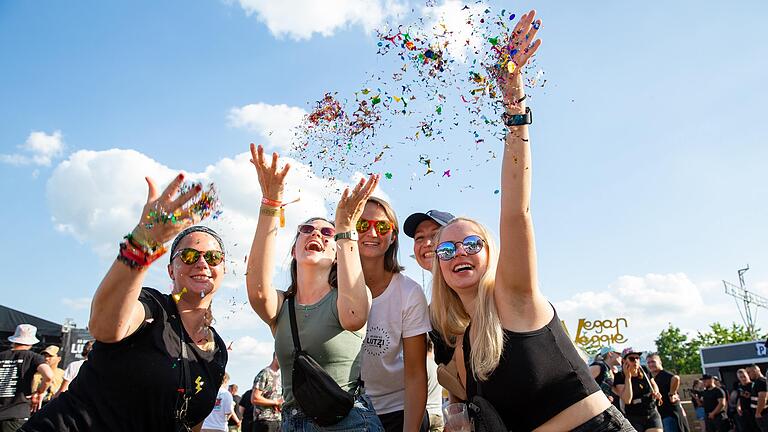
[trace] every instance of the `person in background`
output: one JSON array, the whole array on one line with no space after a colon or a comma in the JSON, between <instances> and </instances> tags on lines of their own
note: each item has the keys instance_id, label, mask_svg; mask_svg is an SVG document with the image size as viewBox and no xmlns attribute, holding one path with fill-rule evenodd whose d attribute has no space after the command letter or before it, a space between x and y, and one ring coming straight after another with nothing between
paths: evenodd
<instances>
[{"instance_id":1,"label":"person in background","mask_svg":"<svg viewBox=\"0 0 768 432\"><path fill-rule=\"evenodd\" d=\"M728 423L726 420L726 395L722 388L715 385L715 381L713 376L705 373L702 377L702 382L704 386L702 397L705 414L705 432L726 432L728 429Z\"/></svg>"},{"instance_id":2,"label":"person in background","mask_svg":"<svg viewBox=\"0 0 768 432\"><path fill-rule=\"evenodd\" d=\"M738 399L736 420L742 432L760 432L754 415L755 409L752 405L752 394L755 382L752 382L746 369L737 369L738 384L736 388L738 392Z\"/></svg>"},{"instance_id":3,"label":"person in background","mask_svg":"<svg viewBox=\"0 0 768 432\"><path fill-rule=\"evenodd\" d=\"M442 411L442 397L443 389L437 381L437 379L429 380L430 375L436 378L437 370L437 364L434 357L434 345L428 337L427 342L427 366L428 388L426 408L429 418L429 432L442 432L444 427Z\"/></svg>"},{"instance_id":4,"label":"person in background","mask_svg":"<svg viewBox=\"0 0 768 432\"><path fill-rule=\"evenodd\" d=\"M754 384L751 394L752 401L751 405L754 410L754 414L757 425L761 432L768 432L768 410L767 406L768 394L768 385L759 366L752 364L747 368L747 372L751 380Z\"/></svg>"},{"instance_id":5,"label":"person in background","mask_svg":"<svg viewBox=\"0 0 768 432\"><path fill-rule=\"evenodd\" d=\"M54 397L57 397L64 392L68 391L70 383L76 378L82 366L88 358L89 353L92 349L94 341L89 341L84 344L82 351L82 355L83 359L71 362L64 371L62 384Z\"/></svg>"},{"instance_id":6,"label":"person in background","mask_svg":"<svg viewBox=\"0 0 768 432\"><path fill-rule=\"evenodd\" d=\"M14 335L7 337L12 344L11 349L0 352L0 432L14 432L25 423L28 418L40 408L43 396L48 388L53 378L53 372L42 356L30 350L39 341L36 337L37 328L30 324L20 324L16 327ZM42 375L39 385L33 389L32 384L33 376L37 371Z\"/></svg>"},{"instance_id":7,"label":"person in background","mask_svg":"<svg viewBox=\"0 0 768 432\"><path fill-rule=\"evenodd\" d=\"M444 226L453 219L454 215L450 213L432 209L424 213L415 213L408 216L403 225L403 233L413 239L413 256L422 269L432 274L435 251L434 237L440 227ZM440 367L427 367L427 385L430 390L439 385L448 385L449 399L457 402L461 400L457 395L465 396L465 392L459 380L456 370L455 364L452 360L454 348L448 345L437 329L433 327L429 334L429 343L433 346L432 357L427 359ZM450 382L439 383L439 376L443 376L443 380ZM442 422L442 410L440 416Z\"/></svg>"},{"instance_id":8,"label":"person in background","mask_svg":"<svg viewBox=\"0 0 768 432\"><path fill-rule=\"evenodd\" d=\"M230 418L238 419L234 414L232 395L226 386L229 380L229 375L225 373L219 390L216 399L214 406L210 414L205 419L202 425L201 432L228 432L228 422ZM239 426L239 420L235 421Z\"/></svg>"},{"instance_id":9,"label":"person in background","mask_svg":"<svg viewBox=\"0 0 768 432\"><path fill-rule=\"evenodd\" d=\"M622 351L623 363L622 371L616 374L614 383L625 405L625 416L638 432L663 432L663 425L657 407L657 401L661 400L661 396L654 380L650 375L640 364L641 353L629 347Z\"/></svg>"},{"instance_id":10,"label":"person in background","mask_svg":"<svg viewBox=\"0 0 768 432\"><path fill-rule=\"evenodd\" d=\"M64 376L64 370L58 367L62 357L59 354L60 350L58 346L50 345L44 349L41 353L53 372L53 378L50 386L47 390L43 398L42 403L44 405L50 401L58 391L62 384ZM33 391L38 388L42 380L42 373L36 372L33 378L32 387Z\"/></svg>"},{"instance_id":11,"label":"person in background","mask_svg":"<svg viewBox=\"0 0 768 432\"><path fill-rule=\"evenodd\" d=\"M253 405L251 400L252 396L252 389L249 389L242 395L239 403L236 409L239 417L242 421L241 426L241 432L253 432L254 428L253 429L254 418Z\"/></svg>"},{"instance_id":12,"label":"person in background","mask_svg":"<svg viewBox=\"0 0 768 432\"><path fill-rule=\"evenodd\" d=\"M372 295L372 303L364 341L361 371L367 394L371 397L377 414L387 432L417 431L428 432L429 422L426 410L427 388L426 346L427 334L431 329L426 298L419 284L402 273L403 267L398 263L399 243L399 224L394 210L389 203L380 198L372 197L367 200L362 214L356 225L360 257L366 284Z\"/></svg>"},{"instance_id":13,"label":"person in background","mask_svg":"<svg viewBox=\"0 0 768 432\"><path fill-rule=\"evenodd\" d=\"M281 423L281 413L280 408L283 402L281 378L281 373L277 356L274 352L271 364L260 371L254 379L251 396L253 427L253 432L279 432Z\"/></svg>"},{"instance_id":14,"label":"person in background","mask_svg":"<svg viewBox=\"0 0 768 432\"><path fill-rule=\"evenodd\" d=\"M690 428L686 417L680 402L680 398L678 392L680 384L680 377L664 369L660 355L657 353L652 353L647 358L647 364L662 397L662 404L657 408L662 419L664 432L688 432Z\"/></svg>"},{"instance_id":15,"label":"person in background","mask_svg":"<svg viewBox=\"0 0 768 432\"><path fill-rule=\"evenodd\" d=\"M241 400L241 396L237 394L238 390L237 384L229 384L228 390L232 396L233 404L233 411L234 415L228 420L228 424L229 432L237 432L240 428L242 422L242 418L237 408Z\"/></svg>"},{"instance_id":16,"label":"person in background","mask_svg":"<svg viewBox=\"0 0 768 432\"><path fill-rule=\"evenodd\" d=\"M691 402L695 411L696 419L698 426L697 430L704 431L705 429L705 424L704 422L705 416L702 397L704 387L701 379L695 379L692 384L690 391L691 397Z\"/></svg>"},{"instance_id":17,"label":"person in background","mask_svg":"<svg viewBox=\"0 0 768 432\"><path fill-rule=\"evenodd\" d=\"M614 390L614 377L621 365L622 359L621 354L613 346L606 346L601 348L590 366L590 373L602 390L608 399L617 409L621 410L620 397Z\"/></svg>"}]
</instances>

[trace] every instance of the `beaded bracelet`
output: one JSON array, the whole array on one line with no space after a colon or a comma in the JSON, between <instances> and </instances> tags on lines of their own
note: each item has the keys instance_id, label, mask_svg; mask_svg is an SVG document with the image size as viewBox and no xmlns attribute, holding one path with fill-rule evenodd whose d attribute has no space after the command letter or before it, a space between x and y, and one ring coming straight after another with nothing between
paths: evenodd
<instances>
[{"instance_id":1,"label":"beaded bracelet","mask_svg":"<svg viewBox=\"0 0 768 432\"><path fill-rule=\"evenodd\" d=\"M139 244L131 234L125 236L125 241L120 243L120 251L117 257L117 260L127 265L132 269L138 269L146 267L163 255L168 250L161 244L151 247Z\"/></svg>"}]
</instances>

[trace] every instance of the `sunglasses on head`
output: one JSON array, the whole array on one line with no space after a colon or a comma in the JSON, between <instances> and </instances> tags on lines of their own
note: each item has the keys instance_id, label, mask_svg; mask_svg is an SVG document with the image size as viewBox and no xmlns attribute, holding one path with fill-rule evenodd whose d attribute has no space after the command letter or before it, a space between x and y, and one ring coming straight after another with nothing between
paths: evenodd
<instances>
[{"instance_id":1,"label":"sunglasses on head","mask_svg":"<svg viewBox=\"0 0 768 432\"><path fill-rule=\"evenodd\" d=\"M356 229L359 234L367 232L372 226L379 235L385 235L389 232L394 229L394 225L392 222L384 220L374 220L358 219L356 225Z\"/></svg>"},{"instance_id":2,"label":"sunglasses on head","mask_svg":"<svg viewBox=\"0 0 768 432\"><path fill-rule=\"evenodd\" d=\"M456 242L448 241L440 243L437 247L435 251L436 256L441 260L448 261L454 258L457 252L457 247L460 243L467 255L472 255L476 254L482 250L484 243L483 239L476 235L470 235L460 242Z\"/></svg>"},{"instance_id":3,"label":"sunglasses on head","mask_svg":"<svg viewBox=\"0 0 768 432\"><path fill-rule=\"evenodd\" d=\"M334 228L330 227L324 227L318 228L313 225L309 224L303 224L298 226L298 232L305 234L312 234L315 230L319 230L321 234L325 237L333 237L336 232Z\"/></svg>"},{"instance_id":4,"label":"sunglasses on head","mask_svg":"<svg viewBox=\"0 0 768 432\"><path fill-rule=\"evenodd\" d=\"M210 266L217 266L224 260L224 253L218 250L200 251L193 248L185 248L178 251L173 255L172 260L179 257L184 264L191 265L197 263L202 255L206 263Z\"/></svg>"}]
</instances>

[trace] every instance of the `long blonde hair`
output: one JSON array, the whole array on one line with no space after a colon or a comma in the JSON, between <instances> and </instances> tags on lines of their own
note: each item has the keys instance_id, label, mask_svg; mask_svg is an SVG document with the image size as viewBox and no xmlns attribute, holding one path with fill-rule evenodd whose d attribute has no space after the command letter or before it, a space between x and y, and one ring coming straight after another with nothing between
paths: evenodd
<instances>
[{"instance_id":1,"label":"long blonde hair","mask_svg":"<svg viewBox=\"0 0 768 432\"><path fill-rule=\"evenodd\" d=\"M439 245L443 230L459 221L469 222L476 227L477 233L485 242L484 248L488 258L488 265L478 284L472 319L465 309L458 295L446 282L441 271L438 259L435 255L433 263L432 303L430 309L433 324L443 336L450 346L456 346L456 340L464 334L471 321L470 338L475 348L471 350L470 362L472 371L476 379L485 381L498 365L503 351L504 333L494 300L495 278L498 259L498 250L490 233L481 223L469 218L460 217L454 219L435 234Z\"/></svg>"}]
</instances>

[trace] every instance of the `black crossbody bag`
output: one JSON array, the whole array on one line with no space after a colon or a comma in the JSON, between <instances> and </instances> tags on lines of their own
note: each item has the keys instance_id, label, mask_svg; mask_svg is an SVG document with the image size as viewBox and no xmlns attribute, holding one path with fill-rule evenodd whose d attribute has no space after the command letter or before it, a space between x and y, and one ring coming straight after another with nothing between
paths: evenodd
<instances>
[{"instance_id":1,"label":"black crossbody bag","mask_svg":"<svg viewBox=\"0 0 768 432\"><path fill-rule=\"evenodd\" d=\"M305 415L321 426L331 426L345 418L353 407L355 399L355 394L343 390L323 368L306 352L302 350L298 334L295 312L294 297L290 295L288 302L291 330L294 346L294 354L292 376L292 389L294 398Z\"/></svg>"}]
</instances>

